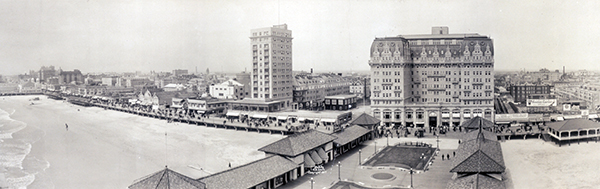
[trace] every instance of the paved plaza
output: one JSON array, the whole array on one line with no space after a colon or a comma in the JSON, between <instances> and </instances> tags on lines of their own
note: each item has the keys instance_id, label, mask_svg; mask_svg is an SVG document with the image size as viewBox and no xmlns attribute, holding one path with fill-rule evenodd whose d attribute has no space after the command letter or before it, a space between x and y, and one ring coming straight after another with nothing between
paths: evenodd
<instances>
[{"instance_id":1,"label":"paved plaza","mask_svg":"<svg viewBox=\"0 0 600 189\"><path fill-rule=\"evenodd\" d=\"M410 137L392 138L379 138L373 141L368 141L340 156L325 166L325 170L319 174L310 175L306 175L292 182L280 187L284 189L301 188L311 188L311 178L313 178L313 188L320 189L331 188L339 181L338 177L343 181L350 183L354 183L354 185L346 185L350 188L354 188L354 186L360 186L366 188L379 188L383 187L392 188L409 188L411 180L409 172L404 169L396 168L376 168L359 165L359 157L362 164L366 161L368 157L374 154L376 148L380 151L384 149L389 141L389 145L393 145L408 142L422 142L430 144L435 148L436 146L436 138L430 136L423 138ZM450 132L448 137L439 138L440 151L433 156L432 163L425 172L421 171L413 175L413 182L414 188L445 188L453 175L449 172L453 162L446 160L442 161L440 155L443 154L449 154L452 160L453 153L458 147L458 139L449 136L457 136L460 134ZM335 186L347 186L342 182ZM382 177L374 176L379 173L388 173L386 174L378 174ZM387 179L388 174L393 175ZM337 161L342 166L338 167Z\"/></svg>"}]
</instances>

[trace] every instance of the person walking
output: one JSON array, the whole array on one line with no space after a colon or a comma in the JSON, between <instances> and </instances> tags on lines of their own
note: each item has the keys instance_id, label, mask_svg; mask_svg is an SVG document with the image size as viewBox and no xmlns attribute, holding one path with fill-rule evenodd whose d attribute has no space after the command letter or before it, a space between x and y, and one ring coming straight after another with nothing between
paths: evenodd
<instances>
[{"instance_id":1,"label":"person walking","mask_svg":"<svg viewBox=\"0 0 600 189\"><path fill-rule=\"evenodd\" d=\"M446 154L446 159L449 160L450 160L450 158L449 154Z\"/></svg>"},{"instance_id":2,"label":"person walking","mask_svg":"<svg viewBox=\"0 0 600 189\"><path fill-rule=\"evenodd\" d=\"M455 151L453 151L453 157L455 157Z\"/></svg>"},{"instance_id":3,"label":"person walking","mask_svg":"<svg viewBox=\"0 0 600 189\"><path fill-rule=\"evenodd\" d=\"M442 154L441 157L442 157L442 161L444 161L444 154Z\"/></svg>"},{"instance_id":4,"label":"person walking","mask_svg":"<svg viewBox=\"0 0 600 189\"><path fill-rule=\"evenodd\" d=\"M68 125L69 124L65 123L66 131L68 131Z\"/></svg>"}]
</instances>

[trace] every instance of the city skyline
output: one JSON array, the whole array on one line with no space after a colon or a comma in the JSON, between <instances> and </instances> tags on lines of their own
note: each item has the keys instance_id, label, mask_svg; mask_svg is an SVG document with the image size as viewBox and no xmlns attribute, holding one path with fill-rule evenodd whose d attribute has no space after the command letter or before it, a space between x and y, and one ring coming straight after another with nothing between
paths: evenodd
<instances>
[{"instance_id":1,"label":"city skyline","mask_svg":"<svg viewBox=\"0 0 600 189\"><path fill-rule=\"evenodd\" d=\"M190 73L203 72L208 68L213 72L238 72L251 69L247 63L252 60L247 45L250 41L250 29L285 24L294 32L293 71L309 71L311 67L317 72L343 71L368 71L369 45L375 37L429 33L432 26L448 26L451 34L464 33L477 33L491 37L496 47L495 70L537 70L544 68L555 70L566 66L567 70L600 70L595 60L600 58L593 50L600 42L599 37L593 34L600 32L598 11L593 10L600 2L580 2L556 1L500 2L456 1L451 2L429 1L404 1L400 2L380 1L363 2L349 1L314 2L284 1L230 1L226 2L208 1L154 1L102 2L90 1L75 2L59 1L4 1L0 11L1 20L0 38L4 44L0 47L0 64L5 66L0 75L22 74L30 70L38 70L42 66L54 65L65 70L79 69L85 73L96 72L170 71L174 69L189 69Z\"/></svg>"}]
</instances>

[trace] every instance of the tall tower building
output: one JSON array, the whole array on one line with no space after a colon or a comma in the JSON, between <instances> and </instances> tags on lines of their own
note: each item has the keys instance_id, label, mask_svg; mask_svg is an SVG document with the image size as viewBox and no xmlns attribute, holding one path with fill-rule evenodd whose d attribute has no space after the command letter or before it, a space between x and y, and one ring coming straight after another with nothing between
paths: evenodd
<instances>
[{"instance_id":1,"label":"tall tower building","mask_svg":"<svg viewBox=\"0 0 600 189\"><path fill-rule=\"evenodd\" d=\"M281 109L289 107L292 101L292 31L288 30L286 24L272 26L271 27L255 29L251 30L252 64L250 98L263 100L266 102L272 102L276 101L280 102L277 109Z\"/></svg>"},{"instance_id":2,"label":"tall tower building","mask_svg":"<svg viewBox=\"0 0 600 189\"><path fill-rule=\"evenodd\" d=\"M376 38L373 42L370 50L371 84L371 107L374 117L380 118L386 125L399 125L424 127L447 126L458 125L471 118L478 116L494 121L494 104L493 100L494 78L493 74L494 66L494 52L493 41L489 37L477 34L448 34L448 27L432 27L432 35L402 35L395 37Z\"/></svg>"}]
</instances>

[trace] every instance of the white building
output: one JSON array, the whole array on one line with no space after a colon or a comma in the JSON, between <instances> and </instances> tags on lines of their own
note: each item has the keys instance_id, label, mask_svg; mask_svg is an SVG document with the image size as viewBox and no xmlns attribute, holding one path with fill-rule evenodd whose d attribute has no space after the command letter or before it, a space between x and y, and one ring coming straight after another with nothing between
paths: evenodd
<instances>
[{"instance_id":1,"label":"white building","mask_svg":"<svg viewBox=\"0 0 600 189\"><path fill-rule=\"evenodd\" d=\"M293 89L292 85L293 81L292 70L292 31L288 30L286 24L270 27L251 30L252 61L251 88L250 98L263 100L266 102L277 102L280 109L289 108L292 102L293 95L292 91Z\"/></svg>"},{"instance_id":2,"label":"white building","mask_svg":"<svg viewBox=\"0 0 600 189\"><path fill-rule=\"evenodd\" d=\"M245 98L244 85L232 79L229 80L219 84L210 86L209 88L209 92L210 96L215 97L219 99L241 99Z\"/></svg>"}]
</instances>

